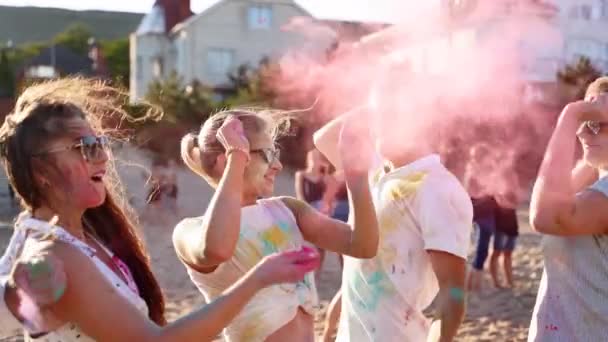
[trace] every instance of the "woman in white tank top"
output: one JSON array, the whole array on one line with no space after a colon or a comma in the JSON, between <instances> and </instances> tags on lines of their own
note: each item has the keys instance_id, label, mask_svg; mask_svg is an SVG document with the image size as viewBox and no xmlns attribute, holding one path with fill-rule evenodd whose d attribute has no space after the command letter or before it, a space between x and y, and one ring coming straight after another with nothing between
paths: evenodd
<instances>
[{"instance_id":1,"label":"woman in white tank top","mask_svg":"<svg viewBox=\"0 0 608 342\"><path fill-rule=\"evenodd\" d=\"M281 124L274 121L270 112L257 112L245 110L228 110L214 115L205 122L198 135L186 135L182 141L182 158L187 166L206 180L216 191L203 216L185 219L177 225L173 237L177 254L185 265L192 280L208 300L214 299L266 255L280 251L296 250L304 246L314 246L359 258L370 258L376 254L378 239L377 223L367 181L366 161L345 158L347 183L352 200L354 217L353 228L343 222L329 218L313 209L304 202L288 197L272 197L275 177L282 168L274 139ZM227 341L314 341L313 314L317 304L317 295L312 272L301 282L294 285L274 285L258 293L226 329L224 335ZM355 140L346 136L341 141L341 146L356 150Z\"/></svg>"},{"instance_id":2,"label":"woman in white tank top","mask_svg":"<svg viewBox=\"0 0 608 342\"><path fill-rule=\"evenodd\" d=\"M11 184L20 198L25 210L16 222L14 235L0 263L0 277L9 279L2 304L6 303L10 313L22 322L26 335L44 341L208 341L214 339L256 292L276 283L297 282L318 263L318 255L307 250L273 255L265 258L212 303L173 324L167 324L164 317L164 303L161 290L151 270L147 254L128 215L128 207L117 196L118 181L113 170L106 138L102 136L101 115L121 112L111 101L114 90L99 83L77 79L63 79L29 87L19 98L14 112L8 115L0 130L0 156ZM47 286L60 291L47 301L41 300L27 285ZM51 273L46 282L19 282L19 273L36 281L41 273Z\"/></svg>"}]
</instances>

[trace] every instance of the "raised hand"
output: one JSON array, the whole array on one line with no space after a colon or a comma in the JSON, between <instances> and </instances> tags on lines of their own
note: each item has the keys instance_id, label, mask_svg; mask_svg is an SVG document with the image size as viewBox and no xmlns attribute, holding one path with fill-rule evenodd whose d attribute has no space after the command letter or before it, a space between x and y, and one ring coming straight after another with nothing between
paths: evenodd
<instances>
[{"instance_id":1,"label":"raised hand","mask_svg":"<svg viewBox=\"0 0 608 342\"><path fill-rule=\"evenodd\" d=\"M234 117L228 117L224 122L217 132L216 137L225 149L227 153L234 150L238 150L243 152L248 155L250 147L249 141L245 135L242 122L238 118Z\"/></svg>"},{"instance_id":2,"label":"raised hand","mask_svg":"<svg viewBox=\"0 0 608 342\"><path fill-rule=\"evenodd\" d=\"M264 287L275 284L286 283L293 283L301 281L306 274L318 268L320 264L320 255L314 248L304 247L301 250L278 253L268 256L258 263L254 269L253 274L260 282Z\"/></svg>"},{"instance_id":3,"label":"raised hand","mask_svg":"<svg viewBox=\"0 0 608 342\"><path fill-rule=\"evenodd\" d=\"M373 146L369 129L366 123L361 121L356 121L351 119L345 121L341 129L338 144L339 151L346 178L354 173L365 173L370 169L373 153Z\"/></svg>"},{"instance_id":4,"label":"raised hand","mask_svg":"<svg viewBox=\"0 0 608 342\"><path fill-rule=\"evenodd\" d=\"M582 101L577 101L569 104L568 106L570 110L574 113L578 121L583 122L608 122L608 94L601 94L595 97Z\"/></svg>"}]
</instances>

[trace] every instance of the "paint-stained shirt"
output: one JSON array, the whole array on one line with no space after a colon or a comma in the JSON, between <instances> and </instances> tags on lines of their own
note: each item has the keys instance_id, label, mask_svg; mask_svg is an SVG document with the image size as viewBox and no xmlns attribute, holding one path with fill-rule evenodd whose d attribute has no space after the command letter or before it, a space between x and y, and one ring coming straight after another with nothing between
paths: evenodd
<instances>
[{"instance_id":1,"label":"paint-stained shirt","mask_svg":"<svg viewBox=\"0 0 608 342\"><path fill-rule=\"evenodd\" d=\"M186 265L189 276L208 302L218 297L253 267L265 256L282 251L297 250L304 246L314 247L304 240L292 211L284 203L280 198L258 200L257 204L242 208L240 233L233 257L219 266L213 272L205 274L192 269ZM318 298L312 271L300 283L274 285L259 291L224 331L224 339L229 342L252 342L262 341L292 320L300 307L312 316L317 308ZM185 219L178 224L202 227L203 217Z\"/></svg>"},{"instance_id":2,"label":"paint-stained shirt","mask_svg":"<svg viewBox=\"0 0 608 342\"><path fill-rule=\"evenodd\" d=\"M544 268L538 292L527 341L533 342L590 341L608 341L608 235L559 236L545 235L542 240L542 247L544 259ZM589 188L608 197L608 177L603 177Z\"/></svg>"},{"instance_id":3,"label":"paint-stained shirt","mask_svg":"<svg viewBox=\"0 0 608 342\"><path fill-rule=\"evenodd\" d=\"M342 289L342 313L339 325L337 341L373 341L384 342L425 341L431 323L423 314L423 310L428 307L438 292L438 284L427 250L442 251L466 259L472 225L473 211L470 198L460 183L441 163L438 155L431 155L392 171L379 163L370 174L370 185L379 223L380 243L377 256L371 259L357 259L345 256Z\"/></svg>"}]
</instances>

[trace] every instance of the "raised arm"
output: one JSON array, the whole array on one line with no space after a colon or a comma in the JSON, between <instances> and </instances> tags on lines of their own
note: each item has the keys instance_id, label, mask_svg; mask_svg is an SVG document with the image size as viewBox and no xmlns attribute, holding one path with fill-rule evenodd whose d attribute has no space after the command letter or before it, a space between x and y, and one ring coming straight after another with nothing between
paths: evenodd
<instances>
[{"instance_id":1,"label":"raised arm","mask_svg":"<svg viewBox=\"0 0 608 342\"><path fill-rule=\"evenodd\" d=\"M581 160L576 165L572 171L572 180L574 191L577 192L583 190L591 185L599 179L599 175L597 170Z\"/></svg>"},{"instance_id":2,"label":"raised arm","mask_svg":"<svg viewBox=\"0 0 608 342\"><path fill-rule=\"evenodd\" d=\"M313 134L313 140L316 147L334 166L337 170L341 170L342 166L337 145L341 128L344 120L343 116L331 121Z\"/></svg>"},{"instance_id":3,"label":"raised arm","mask_svg":"<svg viewBox=\"0 0 608 342\"><path fill-rule=\"evenodd\" d=\"M230 259L234 252L239 237L242 201L242 193L244 178L244 171L249 159L248 153L243 151L249 151L249 144L244 135L241 122L235 118L226 120L223 126L218 131L218 139L223 143L226 150L226 166L215 192L199 225L185 224L178 224L173 234L173 242L180 259L194 269L204 272L212 271L218 265Z\"/></svg>"},{"instance_id":4,"label":"raised arm","mask_svg":"<svg viewBox=\"0 0 608 342\"><path fill-rule=\"evenodd\" d=\"M63 261L69 284L62 298L51 308L61 321L75 323L85 334L98 341L147 341L151 342L180 341L213 341L255 294L259 290L272 284L301 281L304 275L318 267L319 257L317 251L305 250L272 255L265 258L213 302L166 326L160 327L151 321L122 295L117 292L113 286L98 270L91 260L81 252L69 245L59 244L51 251Z\"/></svg>"},{"instance_id":5,"label":"raised arm","mask_svg":"<svg viewBox=\"0 0 608 342\"><path fill-rule=\"evenodd\" d=\"M368 184L367 173L346 177L350 203L352 228L349 224L331 218L317 211L307 204L294 198L284 197L283 201L293 212L304 238L308 241L324 249L330 250L340 254L347 255L358 258L371 258L376 255L379 241L378 226L377 220Z\"/></svg>"},{"instance_id":6,"label":"raised arm","mask_svg":"<svg viewBox=\"0 0 608 342\"><path fill-rule=\"evenodd\" d=\"M297 218L300 229L307 240L321 247L338 253L360 258L370 258L376 255L379 241L378 224L374 206L369 186L368 175L370 160L365 156L371 156L373 152L365 138L360 136L356 136L356 130L348 123L344 123L341 127L337 143L341 161L344 163L344 175L349 195L352 229L349 225L322 215L304 203L293 199L286 198L285 202L292 210ZM356 155L351 151L357 151Z\"/></svg>"},{"instance_id":7,"label":"raised arm","mask_svg":"<svg viewBox=\"0 0 608 342\"><path fill-rule=\"evenodd\" d=\"M587 120L597 120L601 122L606 110L606 94L598 99L591 102L580 101L567 105L562 112L549 143L536 181L533 190L530 207L530 222L533 228L542 233L558 235L585 235L606 233L608 225L608 217L605 213L608 206L608 198L602 193L592 190L584 190L579 192L579 187L590 181L583 175L576 179L584 179L580 183L573 181L573 168L575 161L576 132L583 122Z\"/></svg>"}]
</instances>

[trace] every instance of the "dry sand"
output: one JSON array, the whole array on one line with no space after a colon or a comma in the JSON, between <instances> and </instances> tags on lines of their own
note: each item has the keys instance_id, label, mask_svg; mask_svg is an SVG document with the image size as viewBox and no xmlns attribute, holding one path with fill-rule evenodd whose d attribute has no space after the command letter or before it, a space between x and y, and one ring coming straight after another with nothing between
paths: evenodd
<instances>
[{"instance_id":1,"label":"dry sand","mask_svg":"<svg viewBox=\"0 0 608 342\"><path fill-rule=\"evenodd\" d=\"M489 282L485 282L485 288L480 292L469 296L467 316L458 336L458 341L525 341L529 323L542 270L542 262L539 244L540 237L528 229L526 211L520 211L521 234L514 255L515 289L508 289L497 290L490 287ZM167 298L167 319L173 320L204 304L203 298L190 281L183 267L176 256L171 243L172 228L180 217L201 215L213 192L201 179L182 168L178 173L179 199L178 197L179 213L175 216L165 215L165 222L159 223L159 219L147 219L143 217L144 234L151 256L154 270ZM322 320L326 306L340 285L341 271L336 254L328 253L319 278L319 296L322 302L322 309L318 315L316 331L320 332L322 328ZM145 193L141 168L122 164L120 173L128 188L135 206L141 210ZM9 224L14 211L10 207L6 193L6 185L4 175L0 173L0 250L4 249L11 233ZM293 195L293 174L285 170L277 180L276 194ZM149 167L147 159L142 154L131 151L123 153L122 159ZM14 332L10 334L0 334L0 341L21 341L20 332Z\"/></svg>"}]
</instances>

